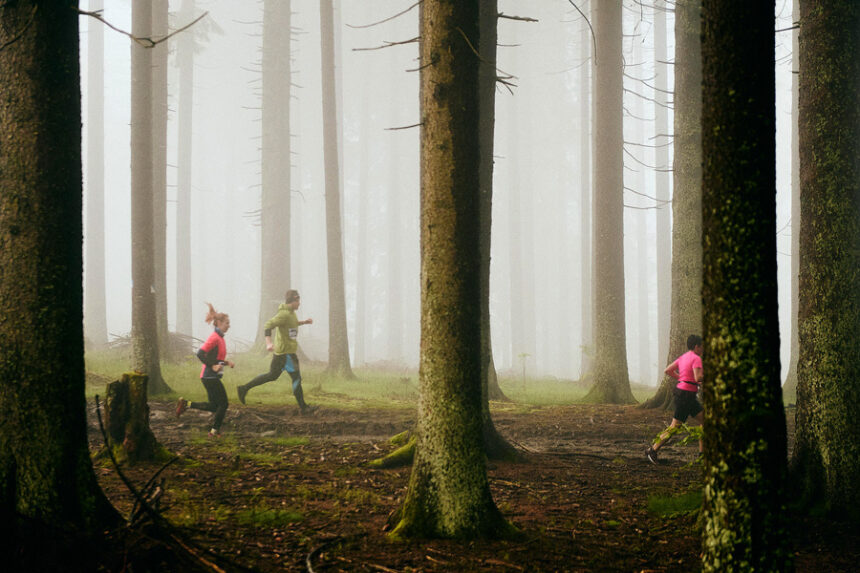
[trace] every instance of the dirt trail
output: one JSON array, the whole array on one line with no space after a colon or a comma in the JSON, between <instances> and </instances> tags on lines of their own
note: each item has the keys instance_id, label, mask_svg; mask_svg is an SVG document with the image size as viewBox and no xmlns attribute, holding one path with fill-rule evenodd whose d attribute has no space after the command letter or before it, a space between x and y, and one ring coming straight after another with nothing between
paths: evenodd
<instances>
[{"instance_id":1,"label":"dirt trail","mask_svg":"<svg viewBox=\"0 0 860 573\"><path fill-rule=\"evenodd\" d=\"M649 440L666 424L668 414L629 407L582 405L525 409L501 409L493 414L498 430L527 453L527 462L519 464L489 462L489 476L494 498L503 513L524 533L519 541L389 543L384 532L389 515L398 508L408 480L409 468L376 472L361 465L392 450L388 438L414 425L414 412L375 410L351 411L320 409L311 417L300 417L294 407L231 404L220 440L205 437L209 414L191 410L177 420L171 403L152 401L151 426L162 444L183 458L164 471L166 493L162 508L171 521L183 527L202 547L235 563L237 571L249 567L261 571L305 571L309 555L315 571L698 571L700 544L694 516L685 513L663 518L648 511L648 496L678 494L700 487L701 475L696 446L672 446L661 452L665 463L655 467L643 457ZM860 558L860 535L845 532L838 523L805 523L796 534L798 571L848 571ZM132 498L110 467L98 466L99 479L114 504L126 513L131 509ZM144 483L159 466L149 465L126 469L136 483ZM101 445L95 420L91 414L90 433L93 450Z\"/></svg>"}]
</instances>

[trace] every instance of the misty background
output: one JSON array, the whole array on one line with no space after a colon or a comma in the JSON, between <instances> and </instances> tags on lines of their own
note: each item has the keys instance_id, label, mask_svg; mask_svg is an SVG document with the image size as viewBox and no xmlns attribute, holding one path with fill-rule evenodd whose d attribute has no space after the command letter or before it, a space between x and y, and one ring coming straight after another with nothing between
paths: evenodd
<instances>
[{"instance_id":1,"label":"misty background","mask_svg":"<svg viewBox=\"0 0 860 573\"><path fill-rule=\"evenodd\" d=\"M510 77L497 87L495 166L490 306L494 361L498 371L578 380L583 368L582 302L591 295L581 282L583 257L590 257L583 217L590 207L582 192L590 187L589 109L591 34L584 18L566 0L499 1L499 26L498 70ZM419 131L417 53L418 13L411 0L336 0L337 75L341 121L343 241L351 364L417 368L419 351ZM212 328L204 322L207 301L231 317L232 328L226 340L231 353L249 348L260 329L260 240L262 1L196 0L196 11L209 16L182 34L197 34L198 46L194 58L191 224L193 336L203 339ZM656 202L657 184L671 187L671 133L658 133L653 120L661 97L656 79L662 76L671 91L674 17L666 12L666 61L655 61L655 10L630 0L624 3L625 274L627 347L630 381L656 386L667 357L659 355L669 334L658 330L658 296L657 215L672 206ZM291 102L292 285L303 295L299 318L314 317L314 324L302 328L300 343L310 359L325 360L328 342L328 312L321 96L319 2L292 0L291 45L293 91ZM131 329L130 98L130 38L108 28L104 29L105 281L108 337L126 336ZM789 365L791 200L791 31L776 32L778 263L781 353L783 377ZM168 40L171 61L168 74L167 287L169 329L175 331L176 267L175 231L177 168L177 35ZM102 22L81 16L82 109L87 110L89 62L87 34ZM122 30L131 31L131 1L109 0L103 12L105 20ZM791 28L791 2L776 5L777 29ZM178 14L183 0L170 1L171 31L189 23ZM86 146L93 134L83 113L85 200L88 180ZM664 164L656 154L662 148L669 152ZM588 1L580 0L578 7L588 15Z\"/></svg>"}]
</instances>

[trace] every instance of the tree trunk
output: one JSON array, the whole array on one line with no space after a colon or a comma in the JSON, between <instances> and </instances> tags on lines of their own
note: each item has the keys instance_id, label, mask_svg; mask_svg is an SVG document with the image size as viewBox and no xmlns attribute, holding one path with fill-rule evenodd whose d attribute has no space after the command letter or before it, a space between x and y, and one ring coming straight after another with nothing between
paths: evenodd
<instances>
[{"instance_id":1,"label":"tree trunk","mask_svg":"<svg viewBox=\"0 0 860 573\"><path fill-rule=\"evenodd\" d=\"M177 186L175 239L176 243L176 321L175 332L189 336L193 335L192 316L191 231L191 194L193 158L192 149L193 108L194 88L194 55L195 43L193 31L186 31L177 37L177 65L179 72L179 88L177 122ZM191 22L195 14L195 0L183 0L181 8L182 22Z\"/></svg>"},{"instance_id":2,"label":"tree trunk","mask_svg":"<svg viewBox=\"0 0 860 573\"><path fill-rule=\"evenodd\" d=\"M776 245L774 17L773 4L727 0L702 0L703 97L702 102L703 206L704 407L704 436L703 571L785 571L789 569L788 535L785 518L786 429L780 386L779 335L777 294Z\"/></svg>"},{"instance_id":3,"label":"tree trunk","mask_svg":"<svg viewBox=\"0 0 860 573\"><path fill-rule=\"evenodd\" d=\"M479 62L471 46L480 46L478 0L425 0L421 6L421 205L421 326L420 391L415 460L403 506L391 536L469 538L495 536L510 529L494 504L488 484L482 439L481 328L480 170L479 99Z\"/></svg>"},{"instance_id":4,"label":"tree trunk","mask_svg":"<svg viewBox=\"0 0 860 573\"><path fill-rule=\"evenodd\" d=\"M87 26L88 62L87 117L86 121L87 135L86 226L85 313L85 333L87 341L95 347L103 346L108 340L106 319L104 179L105 162L104 153L104 26L92 18ZM100 11L103 7L103 0L89 0L89 11Z\"/></svg>"},{"instance_id":5,"label":"tree trunk","mask_svg":"<svg viewBox=\"0 0 860 573\"><path fill-rule=\"evenodd\" d=\"M93 536L121 521L99 488L88 451L86 423L82 271L82 238L81 103L77 1L23 1L0 4L0 150L0 314L0 489L0 545L4 550L4 565L13 570L44 570L62 539L56 534L65 532Z\"/></svg>"},{"instance_id":6,"label":"tree trunk","mask_svg":"<svg viewBox=\"0 0 860 573\"><path fill-rule=\"evenodd\" d=\"M338 134L336 118L334 37L333 20L333 8L331 0L320 0L321 36L323 130L324 149L327 257L329 301L329 359L327 371L348 378L354 378L350 363L346 315L343 252L341 226L340 187L339 163L337 149Z\"/></svg>"},{"instance_id":7,"label":"tree trunk","mask_svg":"<svg viewBox=\"0 0 860 573\"><path fill-rule=\"evenodd\" d=\"M597 43L594 65L594 134L595 180L593 229L594 277L593 283L594 317L594 382L584 400L591 402L606 403L635 403L629 382L626 348L623 234L623 185L622 82L623 64L621 52L622 31L621 20L622 4L620 0L604 0L593 7L592 16L595 27Z\"/></svg>"},{"instance_id":8,"label":"tree trunk","mask_svg":"<svg viewBox=\"0 0 860 573\"><path fill-rule=\"evenodd\" d=\"M654 40L655 44L655 135L654 142L656 146L655 159L655 195L657 199L656 221L657 293L657 346L658 368L663 368L661 363L669 353L669 327L671 312L671 263L672 257L671 228L671 210L672 182L668 171L670 167L669 158L669 98L667 93L670 88L668 83L667 22L666 14L669 8L665 0L655 6Z\"/></svg>"},{"instance_id":9,"label":"tree trunk","mask_svg":"<svg viewBox=\"0 0 860 573\"><path fill-rule=\"evenodd\" d=\"M689 335L702 333L702 265L701 180L702 176L701 127L701 56L700 21L701 0L682 0L675 4L675 89L673 190L672 211L672 296L668 349L664 364L669 364L686 351L686 341ZM660 387L652 398L643 403L643 407L668 409L672 402L672 389L676 383L672 378L663 375L660 367Z\"/></svg>"},{"instance_id":10,"label":"tree trunk","mask_svg":"<svg viewBox=\"0 0 860 573\"><path fill-rule=\"evenodd\" d=\"M160 447L149 425L149 409L147 401L147 376L133 372L123 374L121 380L112 382L107 385L104 407L104 425L108 435L107 447L113 451L116 460L132 464L142 461L153 461Z\"/></svg>"},{"instance_id":11,"label":"tree trunk","mask_svg":"<svg viewBox=\"0 0 860 573\"><path fill-rule=\"evenodd\" d=\"M480 155L480 193L481 225L480 234L481 264L481 338L482 382L486 387L487 398L491 400L508 400L499 386L492 354L489 299L490 287L491 236L493 188L495 105L496 73L496 52L498 11L497 0L486 0L480 3L480 35L481 41L479 49L482 61L479 71L479 96L480 114L479 119ZM492 426L487 403L485 414L485 424Z\"/></svg>"},{"instance_id":12,"label":"tree trunk","mask_svg":"<svg viewBox=\"0 0 860 573\"><path fill-rule=\"evenodd\" d=\"M581 206L580 204L581 224L581 348L580 381L590 377L593 365L594 349L593 335L592 248L592 195L591 190L592 180L591 143L591 83L589 74L594 65L582 65L580 76L580 105L579 110L580 130L579 145ZM585 61L592 57L590 29L583 27L580 40L582 48L582 56Z\"/></svg>"},{"instance_id":13,"label":"tree trunk","mask_svg":"<svg viewBox=\"0 0 860 573\"><path fill-rule=\"evenodd\" d=\"M154 395L172 391L163 379L160 368L157 329L154 278L153 212L152 127L152 51L132 42L131 47L132 88L131 93L131 162L132 274L132 328L133 366L135 370L147 374L149 378L149 392ZM143 0L134 0L132 6L132 33L138 37L151 37L152 12L150 3Z\"/></svg>"},{"instance_id":14,"label":"tree trunk","mask_svg":"<svg viewBox=\"0 0 860 573\"><path fill-rule=\"evenodd\" d=\"M159 346L159 357L170 359L170 345L168 325L167 279L166 275L167 257L167 133L168 111L168 42L162 42L151 49L152 53L152 96L153 164L153 261L157 338ZM168 0L152 0L152 34L155 39L162 38L168 34Z\"/></svg>"},{"instance_id":15,"label":"tree trunk","mask_svg":"<svg viewBox=\"0 0 860 573\"><path fill-rule=\"evenodd\" d=\"M264 336L262 325L276 313L287 289L291 288L291 162L290 129L291 61L290 42L291 32L291 4L289 0L264 0L262 74L262 184L260 214L261 236L261 292L257 343L262 345Z\"/></svg>"},{"instance_id":16,"label":"tree trunk","mask_svg":"<svg viewBox=\"0 0 860 573\"><path fill-rule=\"evenodd\" d=\"M801 201L799 343L796 439L793 461L794 480L808 504L822 502L828 511L860 519L860 400L857 395L860 390L860 337L860 208L860 87L860 4L846 0L831 0L824 2L801 2L799 114Z\"/></svg>"},{"instance_id":17,"label":"tree trunk","mask_svg":"<svg viewBox=\"0 0 860 573\"><path fill-rule=\"evenodd\" d=\"M791 239L791 300L789 369L783 387L783 397L796 403L797 383L797 374L799 351L798 321L799 301L799 284L801 217L800 194L798 95L800 61L798 39L800 30L792 30L792 64L793 70L791 88L792 92L791 119L791 217L790 221ZM793 0L792 20L796 23L800 21L800 13L799 0Z\"/></svg>"}]
</instances>

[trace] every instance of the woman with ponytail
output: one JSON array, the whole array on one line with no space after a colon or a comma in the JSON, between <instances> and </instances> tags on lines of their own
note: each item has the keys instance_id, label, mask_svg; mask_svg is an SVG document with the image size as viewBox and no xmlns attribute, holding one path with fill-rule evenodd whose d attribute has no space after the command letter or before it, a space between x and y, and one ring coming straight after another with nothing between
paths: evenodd
<instances>
[{"instance_id":1,"label":"woman with ponytail","mask_svg":"<svg viewBox=\"0 0 860 573\"><path fill-rule=\"evenodd\" d=\"M205 410L214 413L213 423L208 436L216 437L220 436L220 428L227 410L228 401L225 389L221 380L224 366L234 367L234 363L226 359L226 347L224 336L230 327L230 320L228 314L216 312L212 304L207 302L209 309L205 321L213 324L214 330L197 352L197 356L203 364L200 377L208 396L208 402L192 402L180 397L177 404L176 411L177 418L189 408Z\"/></svg>"}]
</instances>

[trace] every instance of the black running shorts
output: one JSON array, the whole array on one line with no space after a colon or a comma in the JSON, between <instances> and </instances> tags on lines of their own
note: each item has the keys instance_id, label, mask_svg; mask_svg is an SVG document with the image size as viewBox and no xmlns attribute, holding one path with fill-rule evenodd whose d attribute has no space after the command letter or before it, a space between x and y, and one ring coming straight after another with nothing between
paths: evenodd
<instances>
[{"instance_id":1,"label":"black running shorts","mask_svg":"<svg viewBox=\"0 0 860 573\"><path fill-rule=\"evenodd\" d=\"M673 391L675 405L674 418L684 422L690 417L694 417L702 411L703 407L697 398L697 393L692 391L682 390L676 387Z\"/></svg>"}]
</instances>

